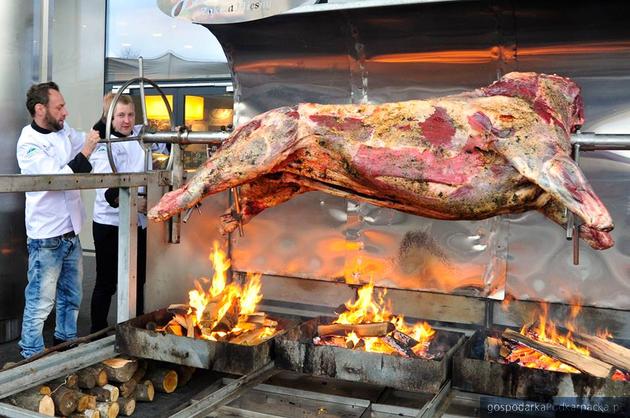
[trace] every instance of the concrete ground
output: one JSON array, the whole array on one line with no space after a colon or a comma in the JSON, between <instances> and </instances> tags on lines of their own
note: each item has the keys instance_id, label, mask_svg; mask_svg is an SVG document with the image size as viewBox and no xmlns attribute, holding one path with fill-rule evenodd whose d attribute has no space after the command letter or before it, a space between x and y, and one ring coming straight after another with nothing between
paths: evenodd
<instances>
[{"instance_id":1,"label":"concrete ground","mask_svg":"<svg viewBox=\"0 0 630 418\"><path fill-rule=\"evenodd\" d=\"M78 319L78 332L79 336L84 336L89 334L90 328L90 303L92 292L94 287L96 271L95 268L95 258L93 254L87 253L83 256L84 266L83 297ZM15 340L0 344L0 367L7 362L12 361L18 361L22 359L19 353L20 349L17 344L19 340ZM53 345L53 335L55 323L54 320L54 311L52 312L45 324L44 331L45 346L49 347ZM116 323L116 299L114 295L112 299L112 304L109 312L108 321L111 326Z\"/></svg>"}]
</instances>

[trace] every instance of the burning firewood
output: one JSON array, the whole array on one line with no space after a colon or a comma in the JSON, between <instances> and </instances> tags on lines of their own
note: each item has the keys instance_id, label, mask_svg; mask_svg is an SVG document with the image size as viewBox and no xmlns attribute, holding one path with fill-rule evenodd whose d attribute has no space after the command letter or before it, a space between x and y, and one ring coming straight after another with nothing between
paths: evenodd
<instances>
[{"instance_id":1,"label":"burning firewood","mask_svg":"<svg viewBox=\"0 0 630 418\"><path fill-rule=\"evenodd\" d=\"M503 332L502 338L522 344L558 360L592 376L603 378L607 378L612 372L612 366L594 358L587 356L554 343L539 341L510 329L508 329Z\"/></svg>"},{"instance_id":2,"label":"burning firewood","mask_svg":"<svg viewBox=\"0 0 630 418\"><path fill-rule=\"evenodd\" d=\"M172 304L168 306L167 310L169 313L183 315L181 316L186 316L191 310L194 313L195 308L185 304Z\"/></svg>"},{"instance_id":3,"label":"burning firewood","mask_svg":"<svg viewBox=\"0 0 630 418\"><path fill-rule=\"evenodd\" d=\"M380 322L376 323L346 324L338 324L338 323L327 325L318 325L317 329L318 335L323 336L335 335L338 336L346 336L352 332L356 334L359 337L381 337L386 335L395 330L394 324L387 322Z\"/></svg>"},{"instance_id":4,"label":"burning firewood","mask_svg":"<svg viewBox=\"0 0 630 418\"><path fill-rule=\"evenodd\" d=\"M600 337L578 333L574 333L573 337L576 342L581 344L588 348L591 356L596 358L617 368L618 369L627 373L630 372L630 349L624 347L606 339Z\"/></svg>"},{"instance_id":5,"label":"burning firewood","mask_svg":"<svg viewBox=\"0 0 630 418\"><path fill-rule=\"evenodd\" d=\"M34 388L14 395L8 401L13 405L27 410L37 412L43 415L50 416L55 416L55 407L54 402L50 396L46 394L41 394L38 388Z\"/></svg>"},{"instance_id":6,"label":"burning firewood","mask_svg":"<svg viewBox=\"0 0 630 418\"><path fill-rule=\"evenodd\" d=\"M138 363L135 359L117 358L113 358L102 361L105 371L109 380L115 382L125 382L131 379L138 367Z\"/></svg>"}]
</instances>

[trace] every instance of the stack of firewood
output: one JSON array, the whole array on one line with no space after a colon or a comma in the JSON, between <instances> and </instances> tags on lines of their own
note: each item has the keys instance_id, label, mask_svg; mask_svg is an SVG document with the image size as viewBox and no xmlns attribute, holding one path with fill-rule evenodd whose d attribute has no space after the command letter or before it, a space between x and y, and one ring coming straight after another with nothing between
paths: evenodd
<instances>
[{"instance_id":1,"label":"stack of firewood","mask_svg":"<svg viewBox=\"0 0 630 418\"><path fill-rule=\"evenodd\" d=\"M136 408L136 402L150 402L154 400L155 392L172 393L178 387L188 382L195 371L193 367L170 365L138 359L123 357L116 357L88 367L62 378L51 381L44 385L16 394L9 398L10 403L21 408L49 416L104 418L114 418L119 415L131 416Z\"/></svg>"},{"instance_id":2,"label":"stack of firewood","mask_svg":"<svg viewBox=\"0 0 630 418\"><path fill-rule=\"evenodd\" d=\"M508 362L517 362L521 364L531 363L525 357L534 355L536 351L586 374L601 378L613 378L623 380L630 380L630 350L620 345L601 337L574 332L572 337L573 341L589 350L590 355L583 354L565 347L557 343L546 341L541 341L529 335L524 335L508 328L503 333L500 339L489 337L486 342L486 347L492 346L497 347L501 358ZM530 348L523 351L522 346Z\"/></svg>"},{"instance_id":3,"label":"stack of firewood","mask_svg":"<svg viewBox=\"0 0 630 418\"><path fill-rule=\"evenodd\" d=\"M166 325L156 327L155 331L193 338L206 338L243 345L255 345L261 343L275 333L278 322L267 317L264 312L256 312L249 314L239 314L238 307L238 298L234 300L227 310L221 310L220 299L216 298L206 305L198 323L193 317L196 313L195 309L188 305L180 304L172 304L166 309L174 316Z\"/></svg>"}]
</instances>

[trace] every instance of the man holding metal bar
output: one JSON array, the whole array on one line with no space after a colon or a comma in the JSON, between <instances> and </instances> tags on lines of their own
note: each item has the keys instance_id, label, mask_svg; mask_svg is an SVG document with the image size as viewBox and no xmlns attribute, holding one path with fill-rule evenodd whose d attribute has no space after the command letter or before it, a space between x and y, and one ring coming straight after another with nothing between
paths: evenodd
<instances>
[{"instance_id":1,"label":"man holding metal bar","mask_svg":"<svg viewBox=\"0 0 630 418\"><path fill-rule=\"evenodd\" d=\"M108 189L97 189L93 215L93 234L96 256L96 281L91 300L91 332L96 332L108 326L107 319L112 297L116 293L118 278L118 238L119 230L118 187ZM135 141L117 142L112 144L113 161L118 172L145 172L145 150L141 143ZM138 135L143 125L135 125L135 108L132 98L123 94L116 103L111 124L111 136L118 138ZM137 280L137 297L136 314L143 312L143 288L145 280L146 262L146 197L138 199ZM99 145L90 160L96 173L111 173L112 169L108 158L106 144ZM93 127L100 131L101 137L105 138L106 117L114 95L108 93L104 98L103 116Z\"/></svg>"},{"instance_id":2,"label":"man holding metal bar","mask_svg":"<svg viewBox=\"0 0 630 418\"><path fill-rule=\"evenodd\" d=\"M83 274L82 251L78 234L85 218L85 213L78 190L57 191L26 192L25 218L29 258L28 267L28 283L25 290L25 304L20 342L21 355L27 358L44 350L43 325L55 304L56 310L56 323L54 337L54 345L77 337L77 320L82 294L82 278ZM33 119L31 124L24 127L17 144L17 159L22 174L41 175L88 173L92 168L89 158L99 139L96 130L86 134L73 129L64 121L68 115L65 101L56 83L46 82L32 86L27 93L26 106Z\"/></svg>"}]
</instances>

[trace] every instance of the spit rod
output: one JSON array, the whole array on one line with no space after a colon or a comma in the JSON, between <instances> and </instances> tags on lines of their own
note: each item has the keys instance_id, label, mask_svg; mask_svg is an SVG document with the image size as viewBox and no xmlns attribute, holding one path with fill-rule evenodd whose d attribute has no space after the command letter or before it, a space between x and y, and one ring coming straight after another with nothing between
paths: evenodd
<instances>
[{"instance_id":1,"label":"spit rod","mask_svg":"<svg viewBox=\"0 0 630 418\"><path fill-rule=\"evenodd\" d=\"M571 135L571 145L579 145L581 151L610 150L630 150L630 134L607 134L585 133L580 133Z\"/></svg>"}]
</instances>

